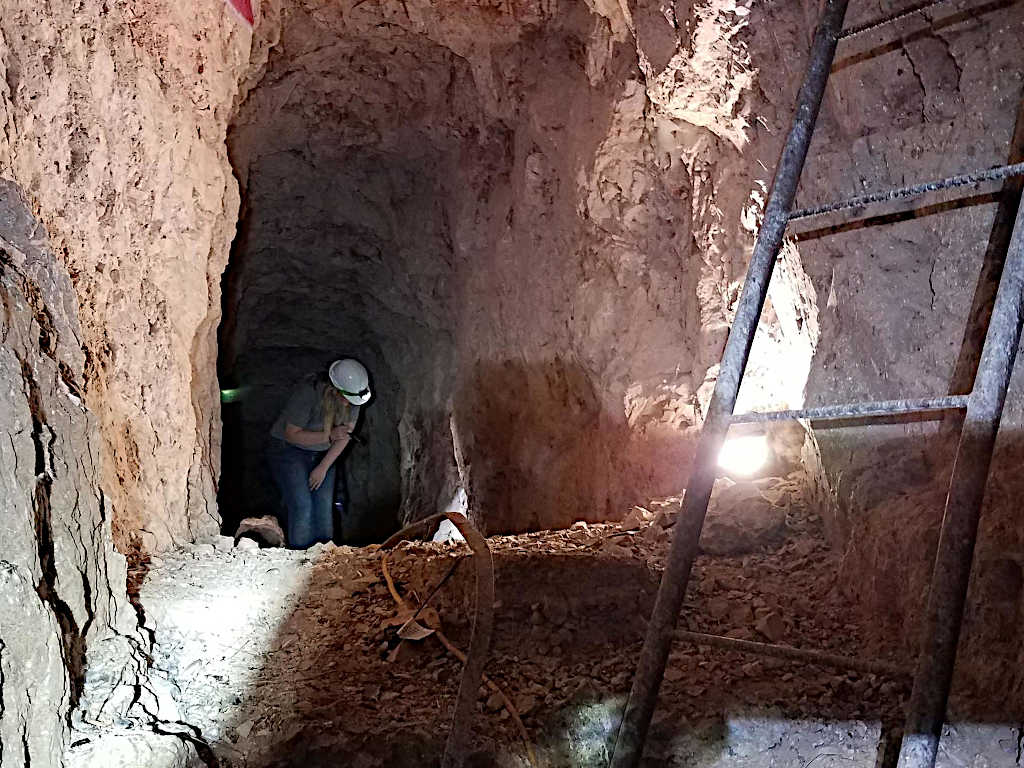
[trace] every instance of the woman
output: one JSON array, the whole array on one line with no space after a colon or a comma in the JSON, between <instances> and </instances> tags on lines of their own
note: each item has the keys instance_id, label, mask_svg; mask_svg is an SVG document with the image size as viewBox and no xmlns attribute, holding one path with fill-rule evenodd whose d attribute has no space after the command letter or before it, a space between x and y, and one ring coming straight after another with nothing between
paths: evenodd
<instances>
[{"instance_id":1,"label":"woman","mask_svg":"<svg viewBox=\"0 0 1024 768\"><path fill-rule=\"evenodd\" d=\"M287 404L272 427L268 457L274 478L281 491L287 512L286 528L288 544L293 548L304 549L315 543L331 541L333 534L332 506L335 481L335 462L347 446L358 419L360 407L368 402L371 396L367 370L357 360L341 359L332 363L327 372L307 376L292 393Z\"/></svg>"}]
</instances>

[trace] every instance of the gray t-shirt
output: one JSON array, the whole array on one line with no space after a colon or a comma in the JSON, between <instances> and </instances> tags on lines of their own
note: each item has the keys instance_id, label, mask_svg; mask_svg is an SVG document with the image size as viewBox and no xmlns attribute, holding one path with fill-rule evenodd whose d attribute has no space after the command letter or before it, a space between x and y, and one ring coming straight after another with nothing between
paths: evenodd
<instances>
[{"instance_id":1,"label":"gray t-shirt","mask_svg":"<svg viewBox=\"0 0 1024 768\"><path fill-rule=\"evenodd\" d=\"M274 423L270 433L273 437L286 441L285 430L289 423L308 431L322 431L324 415L322 405L322 395L317 383L306 379L294 389L285 407ZM344 409L335 416L335 426L346 424L353 429L359 416L359 406L354 406L346 401ZM330 447L329 441L321 444L297 447L312 451L324 451Z\"/></svg>"}]
</instances>

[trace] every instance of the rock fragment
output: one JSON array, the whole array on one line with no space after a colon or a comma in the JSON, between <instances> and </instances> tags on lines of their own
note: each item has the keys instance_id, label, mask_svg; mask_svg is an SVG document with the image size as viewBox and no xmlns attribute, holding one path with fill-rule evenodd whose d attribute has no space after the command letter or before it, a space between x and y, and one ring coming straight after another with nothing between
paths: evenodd
<instances>
[{"instance_id":1,"label":"rock fragment","mask_svg":"<svg viewBox=\"0 0 1024 768\"><path fill-rule=\"evenodd\" d=\"M701 549L708 554L721 555L735 555L753 552L766 545L776 543L781 539L785 531L786 520L785 509L772 503L754 482L731 483L726 480L719 480L716 485L700 541Z\"/></svg>"}]
</instances>

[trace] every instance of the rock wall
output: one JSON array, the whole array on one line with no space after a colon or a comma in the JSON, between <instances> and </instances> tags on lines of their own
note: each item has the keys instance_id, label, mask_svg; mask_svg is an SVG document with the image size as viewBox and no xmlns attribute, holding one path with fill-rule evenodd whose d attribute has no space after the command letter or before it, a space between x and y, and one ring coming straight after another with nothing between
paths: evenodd
<instances>
[{"instance_id":1,"label":"rock wall","mask_svg":"<svg viewBox=\"0 0 1024 768\"><path fill-rule=\"evenodd\" d=\"M0 665L0 766L56 766L72 725L72 711L78 706L74 725L108 724L125 714L136 693L142 645L135 614L125 595L126 560L113 549L109 505L99 485L100 440L97 420L83 403L84 364L76 298L69 276L50 248L45 232L14 183L0 178L0 339L0 390L3 394L0 425L7 438L0 442Z\"/></svg>"},{"instance_id":2,"label":"rock wall","mask_svg":"<svg viewBox=\"0 0 1024 768\"><path fill-rule=\"evenodd\" d=\"M220 317L220 282L240 208L233 170L244 187L243 225L228 281L221 363L225 383L252 395L238 431L243 480L258 471L258 440L296 372L350 351L365 357L376 375L379 400L366 417L371 444L349 462L356 505L410 519L444 506L461 483L489 531L520 530L616 516L630 503L680 490L804 61L816 4L758 5L712 0L658 6L623 3L263 3L254 36L221 3L49 6L7 0L0 17L0 177L4 180L3 361L7 429L4 546L3 738L43 765L66 736L74 703L87 721L121 713L138 672L134 619L122 600L123 564L110 548L155 550L216 531L220 441L216 332ZM962 385L963 360L978 344L962 330L991 231L995 199L982 190L968 206L925 211L892 227L850 228L831 240L807 231L784 255L740 399L746 409L864 398L936 393ZM974 13L948 7L902 23L843 44L801 196L807 202L1005 162L1021 95L1021 4L993 3ZM809 447L838 506L829 528L847 556L843 580L860 608L886 617L885 632L912 626L919 610L950 446L942 431L898 426L870 444L863 432L817 433ZM1017 375L986 513L968 645L997 657L971 678L978 687L1007 678L1019 649L1024 542L1013 517L1021 397ZM26 658L43 671L30 697L23 671ZM889 10L882 2L855 10L865 18ZM237 481L232 492L260 497L256 486Z\"/></svg>"},{"instance_id":3,"label":"rock wall","mask_svg":"<svg viewBox=\"0 0 1024 768\"><path fill-rule=\"evenodd\" d=\"M307 364L350 350L384 367L371 443L383 450L351 454L350 468L385 467L396 480L357 499L369 508L401 495L403 519L421 516L448 502L457 483L469 485L474 508L490 531L525 530L618 516L632 503L680 490L722 348L765 185L756 185L748 148L754 74L749 55L748 8L725 2L696 3L667 16L642 8L515 4L494 8L467 3L380 5L307 3L267 7L257 28L266 56L229 136L232 158L245 188L244 237L233 255L221 365L231 382L254 390L241 418L245 460L236 483L247 504L264 503L258 449L288 386ZM784 405L800 398L816 330L813 302L799 295L806 280L794 254L773 291L782 310L770 309L746 395ZM779 136L765 133L752 157L777 153ZM456 471L453 441L461 444L465 472ZM790 367L782 377L775 359L782 353Z\"/></svg>"},{"instance_id":4,"label":"rock wall","mask_svg":"<svg viewBox=\"0 0 1024 768\"><path fill-rule=\"evenodd\" d=\"M148 727L162 715L144 675L147 638L138 632L136 612L127 600L125 558L113 550L155 549L217 529L214 490L220 456L214 334L219 317L218 282L232 234L237 195L224 148L225 127L250 39L232 16L216 3L194 7L151 2L125 7L96 2L54 6L10 1L0 7L0 380L4 439L0 441L0 579L0 766L57 766L73 728L80 741L92 740L96 727ZM165 752L182 752L182 739L153 735Z\"/></svg>"},{"instance_id":5,"label":"rock wall","mask_svg":"<svg viewBox=\"0 0 1024 768\"><path fill-rule=\"evenodd\" d=\"M968 393L980 350L979 313L991 288L999 217L1015 215L1020 185L988 184L896 205L860 210L839 230L828 229L845 219L818 220L799 227L799 252L819 300L820 339L806 386L809 404ZM1024 29L1024 8L1000 4L972 14L955 7L936 9L842 43L838 55L829 102L800 196L803 206L1018 161L1024 148L1024 70L1017 54ZM816 432L816 437L838 504L832 527L835 543L846 550L842 580L856 607L878 620L880 632L900 635L910 649L916 646L957 434L955 419L944 422ZM1014 498L1020 494L1021 371L1019 367L1011 388L982 524L963 654L974 663L959 665L962 689L1001 690L1011 700L1023 682L1012 675L1024 651L1017 631L1024 606L1021 578L1024 550ZM853 23L880 11L858 8Z\"/></svg>"},{"instance_id":6,"label":"rock wall","mask_svg":"<svg viewBox=\"0 0 1024 768\"><path fill-rule=\"evenodd\" d=\"M718 0L655 9L646 5L324 4L261 6L255 38L217 3L190 10L150 2L127 12L89 3L74 14L15 4L2 14L0 172L21 186L75 292L62 359L98 426L97 459L81 478L103 496L119 546L156 549L215 530L220 437L214 336L220 315L219 283L238 206L231 164L245 187L243 225L227 286L221 374L247 398L239 417L240 479L259 472L259 439L296 373L347 351L363 356L377 377L378 402L366 413L370 445L348 462L354 506L410 519L444 506L461 483L490 531L548 527L618 515L630 502L679 490L712 384L764 194L786 125L816 12L813 5L755 7ZM787 250L755 348L740 407L812 402L936 393L947 389L963 347L962 325L991 227L992 200L827 239L811 231ZM973 15L950 10L929 33L914 19L893 38L884 30L844 43L801 195L809 201L1005 162L1020 95L1021 71L1010 42L1020 30L1021 11L1011 3ZM814 449L839 506L830 525L836 544L847 550L847 584L863 608L912 623L923 588L950 443L917 426L891 430L871 445L862 432L818 433ZM1022 545L1009 516L1020 397L1013 394L978 568L998 641L1019 618ZM229 498L264 504L256 483L235 482ZM33 550L38 531L25 529L17 546ZM230 121L231 165L223 145Z\"/></svg>"},{"instance_id":7,"label":"rock wall","mask_svg":"<svg viewBox=\"0 0 1024 768\"><path fill-rule=\"evenodd\" d=\"M203 3L195 7L168 2L144 2L128 8L96 2L58 8L12 0L4 3L0 31L0 175L18 182L50 234L54 249L71 276L80 309L80 345L85 351L84 399L99 420L102 481L119 547L140 543L151 549L216 530L218 518L214 501L219 459L219 416L215 367L220 277L234 231L238 197L223 143L227 121L249 51L250 32L221 3Z\"/></svg>"}]
</instances>

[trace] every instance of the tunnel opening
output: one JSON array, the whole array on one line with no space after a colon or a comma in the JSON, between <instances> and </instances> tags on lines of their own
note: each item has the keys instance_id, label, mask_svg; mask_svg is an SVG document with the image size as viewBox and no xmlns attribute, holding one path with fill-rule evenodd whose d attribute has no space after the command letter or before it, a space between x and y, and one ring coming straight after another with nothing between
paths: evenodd
<instances>
[{"instance_id":1,"label":"tunnel opening","mask_svg":"<svg viewBox=\"0 0 1024 768\"><path fill-rule=\"evenodd\" d=\"M631 343L608 318L629 308L607 304L609 280L636 285L623 301L650 315L694 289L692 277L667 277L689 259L687 225L656 222L675 243L664 262L635 271L626 253L606 257L593 251L596 230L579 206L600 207L602 217L614 216L606 200L580 201L585 175L603 167L594 159L617 124L632 120L644 102L627 39L584 8L543 10L538 17L504 19L469 38L457 19L440 13L435 25L382 23L391 10L354 8L347 14L313 5L288 9L280 19L280 35L238 107L227 134L229 153L242 193L240 224L224 279L218 361L223 423L222 476L217 496L225 533L232 534L240 519L274 512L277 495L262 455L267 432L298 378L348 354L365 362L375 379L375 398L361 415L364 442L348 449L341 463L346 504L341 540L377 541L399 525L474 497L478 524L492 533L566 526L579 519L607 519L622 515L638 485L632 474L659 443L684 456L689 438L676 424L636 444L622 400L628 386L663 388L693 399L690 378L703 377L705 368L650 354L637 371L621 365L605 347ZM664 346L678 329L678 317L651 318ZM604 471L616 449L630 453L623 472ZM674 205L662 183L654 181L659 204ZM650 296L651 269L667 282ZM581 336L576 317L588 318L590 331ZM677 301L680 313L692 316L693 303ZM615 176L635 174L634 168L614 168Z\"/></svg>"},{"instance_id":2,"label":"tunnel opening","mask_svg":"<svg viewBox=\"0 0 1024 768\"><path fill-rule=\"evenodd\" d=\"M241 518L276 512L276 493L261 453L266 433L301 376L325 368L335 359L351 356L364 362L371 374L374 398L362 411L357 432L363 438L343 454L336 495L346 497L336 537L347 541L379 540L398 527L403 511L424 506L430 478L415 467L415 444L428 429L448 429L445 416L453 374L454 265L452 187L461 183L457 165L476 144L492 151L504 138L479 128L478 100L465 61L416 34L337 33L298 15L285 26L281 43L272 52L261 80L247 96L228 134L228 145L244 193L240 225L225 278L219 362L224 426L223 476L219 497L225 532L232 532Z\"/></svg>"}]
</instances>

